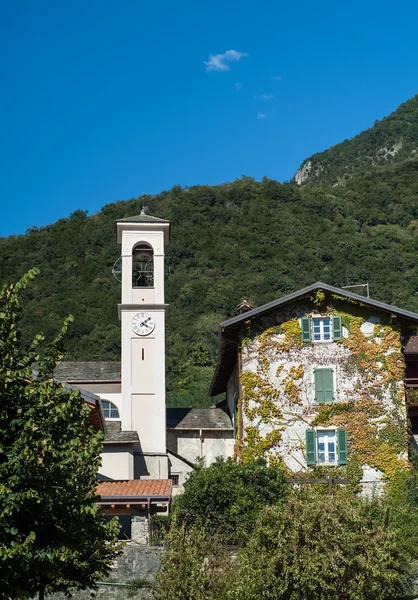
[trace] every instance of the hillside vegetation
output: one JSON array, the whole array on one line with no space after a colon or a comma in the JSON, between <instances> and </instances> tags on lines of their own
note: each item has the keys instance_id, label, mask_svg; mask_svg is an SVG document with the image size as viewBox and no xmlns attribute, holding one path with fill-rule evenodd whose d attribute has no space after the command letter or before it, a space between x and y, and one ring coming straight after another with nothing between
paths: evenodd
<instances>
[{"instance_id":1,"label":"hillside vegetation","mask_svg":"<svg viewBox=\"0 0 418 600\"><path fill-rule=\"evenodd\" d=\"M36 266L42 273L26 293L24 325L28 339L41 329L51 338L65 316L72 312L76 319L68 337L67 358L82 360L118 360L120 351L120 332L117 310L121 288L110 271L121 250L116 242L115 220L139 213L144 204L150 207L148 213L172 221L172 233L166 259L166 301L171 304L167 326L167 380L169 405L210 405L207 391L216 359L219 321L235 315L235 307L244 297L259 305L319 280L337 286L369 282L372 297L418 312L418 158L401 161L387 161L357 172L344 186L322 187L279 182L265 178L260 183L246 176L228 184L183 189L177 186L170 191L107 205L100 212L89 217L81 210L47 227L30 229L25 235L0 238L0 280L17 280L27 269ZM398 123L396 131L408 140L408 131L418 130L418 102L415 98L400 107L401 119L393 115L357 138L371 134L385 122ZM342 167L335 158L335 178ZM329 161L329 181L333 180Z\"/></svg>"},{"instance_id":2,"label":"hillside vegetation","mask_svg":"<svg viewBox=\"0 0 418 600\"><path fill-rule=\"evenodd\" d=\"M313 184L327 187L345 185L353 179L377 166L398 163L410 158L416 158L418 147L418 95L403 104L394 112L380 121L376 121L374 127L370 128L351 139L334 146L323 152L317 153L305 160L295 176L295 181L300 184Z\"/></svg>"}]
</instances>

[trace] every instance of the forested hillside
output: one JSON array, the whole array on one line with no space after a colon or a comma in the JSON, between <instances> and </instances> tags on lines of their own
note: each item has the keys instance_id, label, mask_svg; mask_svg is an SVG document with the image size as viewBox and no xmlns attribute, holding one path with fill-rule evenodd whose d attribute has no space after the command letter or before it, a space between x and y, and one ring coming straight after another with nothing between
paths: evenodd
<instances>
[{"instance_id":1,"label":"forested hillside","mask_svg":"<svg viewBox=\"0 0 418 600\"><path fill-rule=\"evenodd\" d=\"M120 251L115 234L115 219L138 214L145 203L150 214L170 220L172 224L171 242L167 248L167 300L170 304L167 329L167 372L168 400L171 405L203 405L211 403L207 391L216 357L218 329L220 320L235 314L235 307L244 297L258 305L319 280L337 286L369 282L372 297L418 312L418 160L408 160L398 163L383 163L353 177L346 185L332 188L284 184L265 178L260 182L244 177L228 184L184 189L177 187L153 197L148 196L107 205L98 213L89 217L81 210L47 227L29 230L26 235L0 239L0 279L17 280L29 267L38 266L42 272L26 293L24 325L28 339L40 330L51 336L56 332L63 317L70 313L76 317L68 338L68 359L118 360L120 351L120 333L117 309L121 287L111 274L112 266Z\"/></svg>"},{"instance_id":2,"label":"forested hillside","mask_svg":"<svg viewBox=\"0 0 418 600\"><path fill-rule=\"evenodd\" d=\"M378 166L383 166L416 158L418 147L418 95L403 104L394 112L380 121L376 121L374 126L351 139L332 147L324 152L318 153L305 160L295 176L295 181L299 184L311 184L330 187L345 185L353 179Z\"/></svg>"}]
</instances>

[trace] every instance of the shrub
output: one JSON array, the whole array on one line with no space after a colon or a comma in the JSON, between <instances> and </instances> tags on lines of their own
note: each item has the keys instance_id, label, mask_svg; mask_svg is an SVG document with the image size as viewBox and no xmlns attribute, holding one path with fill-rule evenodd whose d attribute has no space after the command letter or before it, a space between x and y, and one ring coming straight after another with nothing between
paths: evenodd
<instances>
[{"instance_id":1,"label":"shrub","mask_svg":"<svg viewBox=\"0 0 418 600\"><path fill-rule=\"evenodd\" d=\"M288 488L282 471L274 467L267 467L263 461L254 461L243 465L232 460L218 459L211 466L197 470L190 475L185 485L185 492L175 499L173 511L178 521L184 523L187 528L195 526L204 528L209 534L217 533L223 543L238 545L243 544L248 535L252 530L262 509L278 502L284 497Z\"/></svg>"},{"instance_id":2,"label":"shrub","mask_svg":"<svg viewBox=\"0 0 418 600\"><path fill-rule=\"evenodd\" d=\"M371 517L367 503L342 494L332 499L320 496L311 491L294 493L283 507L269 507L263 513L241 558L233 589L227 594L230 600L253 600L258 597L267 600L377 600L391 600L404 597L408 591L413 570L410 553L398 543L396 533L384 521Z\"/></svg>"}]
</instances>

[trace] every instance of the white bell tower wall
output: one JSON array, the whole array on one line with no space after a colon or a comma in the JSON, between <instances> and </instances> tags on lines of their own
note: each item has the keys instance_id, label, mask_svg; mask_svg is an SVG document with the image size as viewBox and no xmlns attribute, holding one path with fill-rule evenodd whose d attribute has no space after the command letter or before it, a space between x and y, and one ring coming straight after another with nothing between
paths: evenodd
<instances>
[{"instance_id":1,"label":"white bell tower wall","mask_svg":"<svg viewBox=\"0 0 418 600\"><path fill-rule=\"evenodd\" d=\"M140 448L140 453L166 455L165 365L165 315L168 307L164 303L164 247L169 235L169 223L146 215L140 215L137 221L121 221L117 222L118 239L122 247L122 287L119 314L121 321L122 346L121 391L121 430L133 430L138 432ZM153 261L153 284L135 287L133 280L133 254L136 247L145 245L152 249ZM152 331L141 334L134 331L132 320L138 313L144 314L151 318L154 324Z\"/></svg>"}]
</instances>

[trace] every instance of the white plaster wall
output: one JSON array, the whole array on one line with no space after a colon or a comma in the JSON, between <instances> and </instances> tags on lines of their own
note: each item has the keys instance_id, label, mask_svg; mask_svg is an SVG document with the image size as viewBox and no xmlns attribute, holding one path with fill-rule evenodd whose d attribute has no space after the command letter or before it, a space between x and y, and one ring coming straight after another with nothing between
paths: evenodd
<instances>
[{"instance_id":1,"label":"white plaster wall","mask_svg":"<svg viewBox=\"0 0 418 600\"><path fill-rule=\"evenodd\" d=\"M175 474L179 475L179 486L173 486L172 491L173 496L180 494L184 489L184 485L189 475L195 469L183 461L174 456L169 453L169 459L170 475Z\"/></svg>"},{"instance_id":2,"label":"white plaster wall","mask_svg":"<svg viewBox=\"0 0 418 600\"><path fill-rule=\"evenodd\" d=\"M234 446L234 436L232 431L207 431L203 430L201 438L198 430L186 431L176 430L169 432L167 439L168 448L194 464L198 458L204 458L207 466L211 464L220 456L225 458L233 456Z\"/></svg>"},{"instance_id":3,"label":"white plaster wall","mask_svg":"<svg viewBox=\"0 0 418 600\"><path fill-rule=\"evenodd\" d=\"M155 455L149 454L149 455L136 452L134 456L134 479L167 479L169 475L168 468L168 459L167 455Z\"/></svg>"},{"instance_id":4,"label":"white plaster wall","mask_svg":"<svg viewBox=\"0 0 418 600\"><path fill-rule=\"evenodd\" d=\"M133 464L134 466L132 446L128 444L124 445L113 445L105 445L101 454L102 464L99 469L99 473L112 479L119 480L133 479L134 475Z\"/></svg>"}]
</instances>

